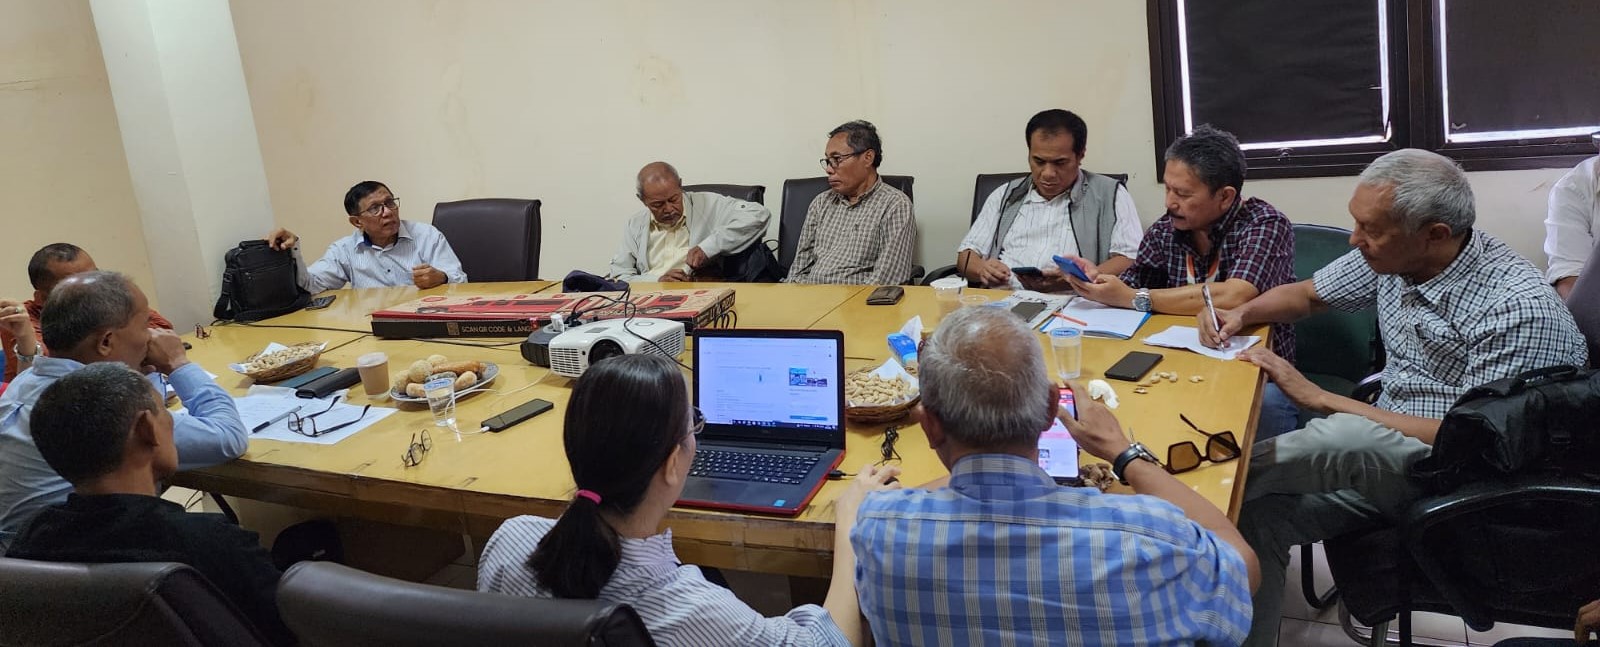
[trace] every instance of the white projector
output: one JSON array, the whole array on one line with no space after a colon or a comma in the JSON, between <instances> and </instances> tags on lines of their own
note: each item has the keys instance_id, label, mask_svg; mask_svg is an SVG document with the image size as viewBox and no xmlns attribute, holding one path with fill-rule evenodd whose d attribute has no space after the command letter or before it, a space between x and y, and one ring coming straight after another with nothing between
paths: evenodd
<instances>
[{"instance_id":1,"label":"white projector","mask_svg":"<svg viewBox=\"0 0 1600 647\"><path fill-rule=\"evenodd\" d=\"M631 318L606 320L585 324L563 332L551 340L549 347L550 369L556 374L576 379L592 364L607 358L628 354L655 354L675 360L685 347L685 326L681 322L656 318Z\"/></svg>"}]
</instances>

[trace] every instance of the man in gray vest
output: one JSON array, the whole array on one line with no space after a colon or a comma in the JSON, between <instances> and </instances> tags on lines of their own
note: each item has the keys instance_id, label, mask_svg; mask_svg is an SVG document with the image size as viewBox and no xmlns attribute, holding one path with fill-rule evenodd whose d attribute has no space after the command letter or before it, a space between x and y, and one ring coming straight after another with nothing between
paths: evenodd
<instances>
[{"instance_id":1,"label":"man in gray vest","mask_svg":"<svg viewBox=\"0 0 1600 647\"><path fill-rule=\"evenodd\" d=\"M1096 264L1100 273L1118 274L1131 266L1139 248L1143 229L1130 194L1118 180L1080 169L1086 151L1087 125L1071 111L1052 109L1035 114L1026 125L1025 137L1029 150L1030 175L1000 186L989 197L958 249L957 267L962 276L981 287L1002 288L1006 287L1048 291L1064 290L1069 287L1059 273L1017 275L1012 267L1054 268L1053 255L1082 257Z\"/></svg>"}]
</instances>

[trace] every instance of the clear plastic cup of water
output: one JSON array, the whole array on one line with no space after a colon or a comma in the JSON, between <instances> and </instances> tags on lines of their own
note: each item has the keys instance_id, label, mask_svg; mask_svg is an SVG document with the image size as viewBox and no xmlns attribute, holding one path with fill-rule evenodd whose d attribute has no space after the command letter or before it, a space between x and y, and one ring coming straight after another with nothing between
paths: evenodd
<instances>
[{"instance_id":1,"label":"clear plastic cup of water","mask_svg":"<svg viewBox=\"0 0 1600 647\"><path fill-rule=\"evenodd\" d=\"M1082 330L1076 326L1061 325L1052 329L1049 334L1050 343L1056 364L1058 377L1062 382L1078 378L1081 373L1082 345Z\"/></svg>"},{"instance_id":2,"label":"clear plastic cup of water","mask_svg":"<svg viewBox=\"0 0 1600 647\"><path fill-rule=\"evenodd\" d=\"M455 402L456 398L455 385L457 375L451 371L430 375L424 383L424 391L436 426L445 427L455 426Z\"/></svg>"}]
</instances>

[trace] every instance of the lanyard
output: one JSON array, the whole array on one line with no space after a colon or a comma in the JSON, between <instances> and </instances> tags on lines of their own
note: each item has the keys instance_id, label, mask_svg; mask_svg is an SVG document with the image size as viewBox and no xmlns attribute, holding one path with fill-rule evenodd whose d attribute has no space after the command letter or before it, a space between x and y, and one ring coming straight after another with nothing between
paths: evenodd
<instances>
[{"instance_id":1,"label":"lanyard","mask_svg":"<svg viewBox=\"0 0 1600 647\"><path fill-rule=\"evenodd\" d=\"M1194 258L1192 254L1185 252L1185 256L1188 284L1192 285L1197 284ZM1204 277L1204 282L1212 282L1217 279L1221 254L1219 252L1212 260L1209 269Z\"/></svg>"}]
</instances>

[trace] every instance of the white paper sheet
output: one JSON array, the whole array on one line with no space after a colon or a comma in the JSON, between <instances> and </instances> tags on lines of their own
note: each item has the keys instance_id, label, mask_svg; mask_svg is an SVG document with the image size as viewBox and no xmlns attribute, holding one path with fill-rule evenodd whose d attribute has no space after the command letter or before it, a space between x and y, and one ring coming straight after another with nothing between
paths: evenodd
<instances>
[{"instance_id":1,"label":"white paper sheet","mask_svg":"<svg viewBox=\"0 0 1600 647\"><path fill-rule=\"evenodd\" d=\"M234 398L245 429L252 430L263 423L272 422L267 427L251 434L250 438L325 445L335 444L395 412L391 407L372 407L362 416L363 406L342 403L343 391L326 399L308 399L295 397L292 390L273 387L259 389L252 388L249 395ZM290 417L284 415L293 411L304 417L326 410L334 397L342 400L325 413L316 416L315 421L320 428L327 428L360 418L359 422L325 435L313 438L291 431L288 426Z\"/></svg>"},{"instance_id":2,"label":"white paper sheet","mask_svg":"<svg viewBox=\"0 0 1600 647\"><path fill-rule=\"evenodd\" d=\"M1146 337L1143 342L1148 345L1184 349L1220 360L1233 360L1244 350L1259 342L1262 338L1258 336L1232 336L1225 349L1214 349L1204 346L1200 341L1197 327L1172 326L1164 331Z\"/></svg>"}]
</instances>

